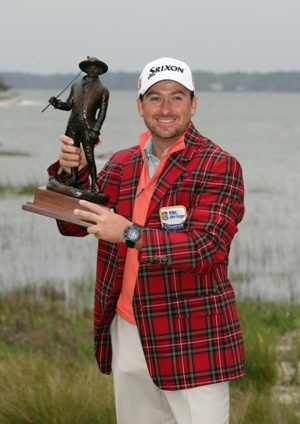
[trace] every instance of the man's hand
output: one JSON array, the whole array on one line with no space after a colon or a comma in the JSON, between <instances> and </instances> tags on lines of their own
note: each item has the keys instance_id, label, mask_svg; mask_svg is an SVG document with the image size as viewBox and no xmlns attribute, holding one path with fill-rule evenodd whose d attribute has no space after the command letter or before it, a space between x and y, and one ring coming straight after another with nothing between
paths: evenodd
<instances>
[{"instance_id":1,"label":"man's hand","mask_svg":"<svg viewBox=\"0 0 300 424\"><path fill-rule=\"evenodd\" d=\"M71 174L71 168L74 167L74 168L78 167L78 171L79 170L83 169L87 164L86 158L82 147L78 147L74 146L74 140L69 137L64 135L59 138L63 144L59 157L59 162L62 167L67 174Z\"/></svg>"},{"instance_id":2,"label":"man's hand","mask_svg":"<svg viewBox=\"0 0 300 424\"><path fill-rule=\"evenodd\" d=\"M87 228L88 234L94 234L96 238L109 242L114 243L125 243L124 235L124 231L126 227L132 225L132 222L120 215L115 213L113 209L109 209L105 208L93 203L84 200L80 200L79 203L82 206L90 210L88 211L84 211L80 209L75 209L74 214L81 217L86 219L91 222L96 224Z\"/></svg>"},{"instance_id":3,"label":"man's hand","mask_svg":"<svg viewBox=\"0 0 300 424\"><path fill-rule=\"evenodd\" d=\"M62 167L66 173L70 175L72 167L78 167L79 171L87 166L87 162L84 151L82 146L78 147L74 146L74 142L73 139L65 135L61 135L60 139L63 144L60 153L59 158L59 162ZM97 145L101 144L101 140L98 139Z\"/></svg>"}]
</instances>

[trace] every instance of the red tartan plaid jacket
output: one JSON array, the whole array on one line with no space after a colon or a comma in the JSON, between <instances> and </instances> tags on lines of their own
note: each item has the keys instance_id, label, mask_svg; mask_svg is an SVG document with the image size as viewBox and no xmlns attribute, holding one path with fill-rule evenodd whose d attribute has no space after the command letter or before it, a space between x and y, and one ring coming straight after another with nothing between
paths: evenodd
<instances>
[{"instance_id":1,"label":"red tartan plaid jacket","mask_svg":"<svg viewBox=\"0 0 300 424\"><path fill-rule=\"evenodd\" d=\"M150 204L142 237L142 249L139 253L140 264L133 301L133 308L142 345L150 375L157 386L165 390L178 390L235 379L244 375L244 345L235 302L234 292L228 277L228 259L231 243L244 213L244 192L242 170L237 160L211 141L199 134L192 123L185 135L185 149L171 155L160 176ZM116 305L121 287L127 246L123 244L115 244L99 241L95 290L94 328L95 342L95 355L101 372L110 374L112 353L110 334L110 326L115 314ZM142 165L140 145L115 153L99 174L98 184L101 192L107 194L119 214L131 219L134 201ZM160 207L184 205L188 213L183 229L162 230L159 214ZM74 224L57 222L62 234L72 236L86 236L86 230ZM88 174L86 170L81 173L80 181L88 184ZM56 176L57 163L48 168L49 174Z\"/></svg>"}]
</instances>

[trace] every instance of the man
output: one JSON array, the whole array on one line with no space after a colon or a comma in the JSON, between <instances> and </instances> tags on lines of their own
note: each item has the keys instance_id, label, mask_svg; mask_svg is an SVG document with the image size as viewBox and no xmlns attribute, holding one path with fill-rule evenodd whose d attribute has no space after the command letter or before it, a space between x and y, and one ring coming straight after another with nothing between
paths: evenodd
<instances>
[{"instance_id":1,"label":"man","mask_svg":"<svg viewBox=\"0 0 300 424\"><path fill-rule=\"evenodd\" d=\"M228 279L227 271L230 246L244 213L242 170L237 160L198 132L191 121L197 107L197 98L194 94L194 80L189 67L183 62L169 58L161 58L146 65L139 80L138 110L148 129L140 138L140 145L115 153L98 176L98 184L102 192L110 195L111 209L105 209L85 201L79 203L90 211L74 210L74 214L96 223L86 230L73 224L58 222L61 234L80 236L93 233L99 241L95 295L95 354L101 373L113 373L118 424L200 424L224 424L229 422L229 381L244 376L244 359L243 340L236 308L233 289ZM68 137L61 136L63 144L59 161L49 168L49 174L54 176L60 165L64 168L66 179L72 166L80 167L80 182L87 183L86 164L81 152Z\"/></svg>"},{"instance_id":2,"label":"man","mask_svg":"<svg viewBox=\"0 0 300 424\"><path fill-rule=\"evenodd\" d=\"M105 119L109 100L109 90L99 81L99 75L104 74L108 69L107 65L103 62L94 57L89 57L79 64L80 69L87 74L81 81L73 84L69 96L65 102L52 96L48 102L55 108L68 111L72 110L66 130L66 135L70 137L74 140L74 146L79 147L81 142L84 150L91 179L91 185L92 191L98 192L99 190L96 181L97 177L97 173L94 155L94 147L99 141L100 130ZM72 177L65 182L70 185L74 185L77 181L78 167L74 165L71 169Z\"/></svg>"}]
</instances>

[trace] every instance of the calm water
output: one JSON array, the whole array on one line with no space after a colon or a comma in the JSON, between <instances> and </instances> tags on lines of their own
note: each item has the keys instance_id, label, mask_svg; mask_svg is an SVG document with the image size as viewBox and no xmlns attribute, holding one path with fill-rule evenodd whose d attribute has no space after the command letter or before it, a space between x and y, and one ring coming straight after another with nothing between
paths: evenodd
<instances>
[{"instance_id":1,"label":"calm water","mask_svg":"<svg viewBox=\"0 0 300 424\"><path fill-rule=\"evenodd\" d=\"M300 125L299 120L300 94L256 93L200 93L198 111L193 121L202 134L210 138L238 158L243 167L246 187L246 216L233 243L230 270L237 296L261 297L265 299L283 299L300 302L300 280L298 271L300 262L300 212L299 176L300 160ZM0 251L0 290L31 283L38 285L50 281L70 293L71 282L95 274L97 240L92 236L84 239L71 239L63 237L58 233L54 220L24 211L21 206L31 198L0 197L1 228ZM46 167L57 158L60 147L59 135L64 132L69 113L50 108L41 113L49 97L57 93L45 91L20 91L21 105L0 108L0 185L45 185L47 178ZM108 156L116 150L138 143L138 134L144 127L136 109L136 92L111 92L108 114L101 135L103 142L97 151L102 155ZM98 170L103 165L104 159L98 159ZM14 152L16 156L3 155L3 152Z\"/></svg>"}]
</instances>

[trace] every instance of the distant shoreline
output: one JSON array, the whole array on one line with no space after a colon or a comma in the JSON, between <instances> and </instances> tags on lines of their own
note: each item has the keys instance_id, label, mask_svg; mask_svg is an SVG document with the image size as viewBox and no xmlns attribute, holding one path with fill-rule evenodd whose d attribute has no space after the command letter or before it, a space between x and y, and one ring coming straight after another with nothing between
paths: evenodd
<instances>
[{"instance_id":1,"label":"distant shoreline","mask_svg":"<svg viewBox=\"0 0 300 424\"><path fill-rule=\"evenodd\" d=\"M194 75L196 82L196 91L229 92L300 92L300 71L283 71L264 73L255 73L237 72L219 73L196 71ZM14 89L42 89L61 90L70 83L76 74L60 74L44 75L16 72L0 72L0 77L9 85ZM139 73L119 72L109 72L101 77L101 81L111 90L136 90Z\"/></svg>"},{"instance_id":2,"label":"distant shoreline","mask_svg":"<svg viewBox=\"0 0 300 424\"><path fill-rule=\"evenodd\" d=\"M16 105L20 103L21 101L19 97L14 94L10 95L4 96L2 98L0 95L0 106L7 106Z\"/></svg>"}]
</instances>

